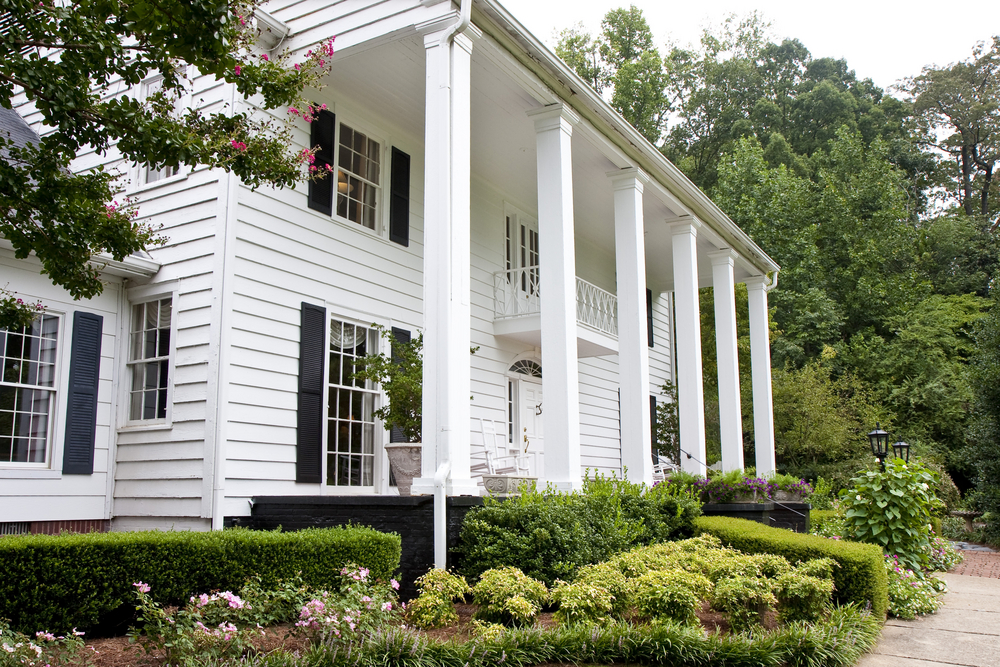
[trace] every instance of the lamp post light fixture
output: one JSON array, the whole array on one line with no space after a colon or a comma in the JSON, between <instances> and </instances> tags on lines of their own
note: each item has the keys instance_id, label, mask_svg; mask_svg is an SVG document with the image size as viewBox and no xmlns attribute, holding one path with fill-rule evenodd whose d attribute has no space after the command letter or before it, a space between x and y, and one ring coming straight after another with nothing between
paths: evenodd
<instances>
[{"instance_id":1,"label":"lamp post light fixture","mask_svg":"<svg viewBox=\"0 0 1000 667\"><path fill-rule=\"evenodd\" d=\"M884 462L889 453L889 434L881 429L878 421L875 429L867 435L872 452L879 462L882 472L886 471Z\"/></svg>"},{"instance_id":2,"label":"lamp post light fixture","mask_svg":"<svg viewBox=\"0 0 1000 667\"><path fill-rule=\"evenodd\" d=\"M895 453L896 458L903 459L905 463L909 463L910 449L910 444L901 441L893 443L892 447Z\"/></svg>"}]
</instances>

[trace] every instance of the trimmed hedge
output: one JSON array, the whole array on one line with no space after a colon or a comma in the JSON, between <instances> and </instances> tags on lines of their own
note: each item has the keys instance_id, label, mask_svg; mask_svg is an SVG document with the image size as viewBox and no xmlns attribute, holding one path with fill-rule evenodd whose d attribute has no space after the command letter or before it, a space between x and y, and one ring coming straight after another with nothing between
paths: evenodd
<instances>
[{"instance_id":1,"label":"trimmed hedge","mask_svg":"<svg viewBox=\"0 0 1000 667\"><path fill-rule=\"evenodd\" d=\"M41 630L64 632L73 627L89 629L132 607L135 600L133 582L141 581L150 585L152 598L163 604L178 604L194 594L218 590L238 590L250 576L259 576L266 587L300 574L305 583L317 587L335 587L342 567L350 561L371 570L373 576L387 581L400 565L401 537L357 526L288 532L236 529L208 532L132 532L15 536L0 538L0 561L3 565L3 575L0 579L0 618L9 618L14 629L30 634Z\"/></svg>"},{"instance_id":2,"label":"trimmed hedge","mask_svg":"<svg viewBox=\"0 0 1000 667\"><path fill-rule=\"evenodd\" d=\"M840 567L834 569L835 599L839 604L856 603L863 607L870 603L876 617L885 618L888 608L888 583L881 549L874 545L830 539L812 535L794 533L784 529L770 527L748 520L726 517L700 517L693 523L698 534L708 533L717 537L726 545L747 553L770 553L783 556L791 562L827 557L836 561Z\"/></svg>"}]
</instances>

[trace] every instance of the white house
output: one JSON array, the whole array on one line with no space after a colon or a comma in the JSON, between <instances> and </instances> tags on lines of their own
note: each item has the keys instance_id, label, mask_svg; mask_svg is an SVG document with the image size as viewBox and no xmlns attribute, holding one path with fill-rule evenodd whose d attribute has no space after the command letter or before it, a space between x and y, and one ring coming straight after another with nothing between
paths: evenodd
<instances>
[{"instance_id":1,"label":"white house","mask_svg":"<svg viewBox=\"0 0 1000 667\"><path fill-rule=\"evenodd\" d=\"M706 451L697 288L715 286L724 466L743 467L733 283L746 282L750 294L756 466L762 473L774 468L766 293L779 267L716 206L495 0L272 0L265 7L284 48L300 53L336 35L337 54L327 87L316 96L331 111L298 128L296 148L320 144L319 160L332 164L337 181L282 190L251 190L226 173L207 169L130 173L142 216L162 225L168 244L104 269L108 287L94 300L74 302L0 240L0 284L44 301L49 309L30 332L0 332L0 527L4 533L68 526L220 528L225 517L247 516L253 495L392 494L383 446L391 436L371 414L384 398L378 388L350 380L351 359L381 346L372 324L393 328L401 337L424 331L423 461L413 493L430 493L439 470L451 496L482 492L471 470L485 424L498 426L512 449L527 443L532 472L562 488L578 488L586 468L651 481L651 404L665 380L678 382L683 466L703 471ZM190 104L247 107L231 85L196 76ZM76 163L82 169L101 161L122 164L114 155L82 154ZM46 130L25 100L17 110L39 134ZM143 82L139 95L157 85L156 78Z\"/></svg>"}]
</instances>

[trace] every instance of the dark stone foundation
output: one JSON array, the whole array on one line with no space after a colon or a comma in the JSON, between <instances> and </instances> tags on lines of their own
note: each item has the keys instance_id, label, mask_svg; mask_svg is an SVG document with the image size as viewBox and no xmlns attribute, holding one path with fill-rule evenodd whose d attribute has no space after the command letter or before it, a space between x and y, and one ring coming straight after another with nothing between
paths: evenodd
<instances>
[{"instance_id":1,"label":"dark stone foundation","mask_svg":"<svg viewBox=\"0 0 1000 667\"><path fill-rule=\"evenodd\" d=\"M400 535L402 546L400 569L401 599L410 599L417 594L412 581L434 566L433 521L433 496L269 496L254 498L250 517L227 517L225 526L242 526L263 530L283 529L289 531L312 527L330 527L351 524L368 526L383 532L393 532ZM482 505L482 497L461 496L447 498L448 545L449 549L448 566L454 565L452 551L457 545L461 526L465 515L471 508Z\"/></svg>"}]
</instances>

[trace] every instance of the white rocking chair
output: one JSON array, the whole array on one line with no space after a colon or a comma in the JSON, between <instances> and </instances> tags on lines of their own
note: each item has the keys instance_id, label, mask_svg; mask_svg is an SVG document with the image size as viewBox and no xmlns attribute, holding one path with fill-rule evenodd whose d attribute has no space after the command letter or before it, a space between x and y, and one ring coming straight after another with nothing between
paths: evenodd
<instances>
[{"instance_id":1,"label":"white rocking chair","mask_svg":"<svg viewBox=\"0 0 1000 667\"><path fill-rule=\"evenodd\" d=\"M508 454L507 434L500 428L495 420L473 418L472 439L472 444L482 447L484 458L470 465L470 469L473 473L493 475L529 475L528 457L521 454Z\"/></svg>"}]
</instances>

